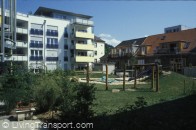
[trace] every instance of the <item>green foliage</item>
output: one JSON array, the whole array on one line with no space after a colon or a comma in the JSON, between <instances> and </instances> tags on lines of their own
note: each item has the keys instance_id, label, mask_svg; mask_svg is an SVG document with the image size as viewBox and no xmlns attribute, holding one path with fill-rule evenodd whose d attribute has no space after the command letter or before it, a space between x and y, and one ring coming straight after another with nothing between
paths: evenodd
<instances>
[{"instance_id":1,"label":"green foliage","mask_svg":"<svg viewBox=\"0 0 196 130\"><path fill-rule=\"evenodd\" d=\"M1 76L1 81L0 79L1 84L0 86L1 92L0 101L4 101L5 105L6 112L7 114L16 106L16 102L21 101L25 103L30 101L31 98L32 100L32 94L31 96L32 90L31 84L33 83L34 76L30 73L26 71L23 71L23 69L19 67L17 69L15 67L12 74L6 73L5 74Z\"/></svg>"},{"instance_id":2,"label":"green foliage","mask_svg":"<svg viewBox=\"0 0 196 130\"><path fill-rule=\"evenodd\" d=\"M111 49L114 48L113 46L106 43L105 46L105 54L108 55L106 54L110 53Z\"/></svg>"},{"instance_id":3,"label":"green foliage","mask_svg":"<svg viewBox=\"0 0 196 130\"><path fill-rule=\"evenodd\" d=\"M53 76L47 75L41 75L43 76L39 76L39 77L34 85L33 90L33 94L35 101L37 105L36 106L39 112L44 112L54 108L54 107L59 97L60 99L61 89L58 85L56 81L58 81Z\"/></svg>"},{"instance_id":4,"label":"green foliage","mask_svg":"<svg viewBox=\"0 0 196 130\"><path fill-rule=\"evenodd\" d=\"M89 85L82 83L73 83L69 85L72 87L67 87L65 86L64 90L65 94L63 97L63 101L61 107L60 106L61 116L62 120L71 121L77 121L81 120L82 121L87 120L93 116L92 105L93 105L93 101L95 98L95 89L94 85L87 86Z\"/></svg>"}]
</instances>

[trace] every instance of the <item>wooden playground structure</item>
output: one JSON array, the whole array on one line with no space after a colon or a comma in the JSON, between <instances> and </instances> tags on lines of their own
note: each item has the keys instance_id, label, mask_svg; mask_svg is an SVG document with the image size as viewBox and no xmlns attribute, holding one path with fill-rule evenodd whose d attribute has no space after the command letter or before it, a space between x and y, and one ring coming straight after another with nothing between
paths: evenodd
<instances>
[{"instance_id":1,"label":"wooden playground structure","mask_svg":"<svg viewBox=\"0 0 196 130\"><path fill-rule=\"evenodd\" d=\"M133 86L134 90L137 86L137 80L139 76L138 77L139 72L142 73L144 72L140 70L142 69L140 68L146 68L146 67L150 68L150 69L146 71L150 71L151 75L149 76L151 80L151 89L153 90L155 87L155 91L158 92L159 90L159 65L155 63L150 63L152 64L142 64L144 65L138 64L132 65L133 67L134 76L132 80L134 80L134 88ZM106 76L105 81L105 90L108 90L108 66L106 63L106 71L105 71L106 73L105 78ZM123 91L125 91L125 87L126 83L125 81L126 75L125 76L126 70L126 65L124 65L123 70ZM87 65L86 81L86 82L88 85L90 80L89 73L89 65Z\"/></svg>"}]
</instances>

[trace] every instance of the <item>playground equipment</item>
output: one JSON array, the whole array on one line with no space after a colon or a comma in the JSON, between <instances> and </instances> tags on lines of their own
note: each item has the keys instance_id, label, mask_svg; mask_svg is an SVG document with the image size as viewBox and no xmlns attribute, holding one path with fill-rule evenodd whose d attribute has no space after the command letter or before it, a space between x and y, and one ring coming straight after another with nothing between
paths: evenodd
<instances>
[{"instance_id":1,"label":"playground equipment","mask_svg":"<svg viewBox=\"0 0 196 130\"><path fill-rule=\"evenodd\" d=\"M135 89L137 84L136 80L139 78L140 78L145 75L148 75L148 77L151 77L151 85L153 90L155 81L156 81L156 92L160 91L159 90L159 65L155 63L151 63L153 64L142 64L144 65L137 64L132 66L134 66L134 87ZM144 68L143 71L142 71L138 73L138 70L142 68ZM129 79L132 80L133 80L133 79ZM146 67L148 68L145 68Z\"/></svg>"},{"instance_id":2,"label":"playground equipment","mask_svg":"<svg viewBox=\"0 0 196 130\"><path fill-rule=\"evenodd\" d=\"M134 80L134 88L136 88L137 84L137 80L142 78L143 76L143 80L148 79L146 78L151 79L151 88L154 89L155 82L156 80L156 87L155 89L157 93L159 90L159 65L155 63L150 63L152 64L142 64L144 65L139 64L133 65L134 70L133 71L134 73L134 77L130 78L128 81ZM116 81L117 80L112 79L108 79L108 66L106 63L106 75L102 77L99 81L104 82L105 82L105 90L108 90L108 83L112 83ZM123 74L123 89L125 92L125 86L127 82L125 82L126 65L124 65ZM87 64L87 73L86 78L86 82L88 85L90 80L89 73L89 68Z\"/></svg>"}]
</instances>

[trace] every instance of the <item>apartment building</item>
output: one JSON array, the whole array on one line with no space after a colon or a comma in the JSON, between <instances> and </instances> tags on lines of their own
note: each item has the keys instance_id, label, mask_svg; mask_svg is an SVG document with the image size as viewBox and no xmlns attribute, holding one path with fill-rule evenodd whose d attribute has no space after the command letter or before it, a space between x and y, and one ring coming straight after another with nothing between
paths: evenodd
<instances>
[{"instance_id":1,"label":"apartment building","mask_svg":"<svg viewBox=\"0 0 196 130\"><path fill-rule=\"evenodd\" d=\"M100 62L100 58L105 55L105 41L104 41L99 37L95 36L94 39L94 63L99 63Z\"/></svg>"},{"instance_id":2,"label":"apartment building","mask_svg":"<svg viewBox=\"0 0 196 130\"><path fill-rule=\"evenodd\" d=\"M5 60L7 64L10 64L11 60L15 64L26 66L27 66L28 58L28 16L25 14L17 13L16 20L16 43L11 42L8 40L5 40L4 46L5 46L4 56L4 60ZM6 30L10 30L9 15L10 15L8 10L5 10L5 34L5 38L9 39L9 38L11 34L7 31Z\"/></svg>"},{"instance_id":3,"label":"apartment building","mask_svg":"<svg viewBox=\"0 0 196 130\"><path fill-rule=\"evenodd\" d=\"M93 30L94 26L92 19L91 21L92 16L80 14L59 10L42 7L39 7L34 14L25 15L25 14L17 13L17 36L16 49L13 49L13 55L5 55L5 61L7 62L12 61L17 62L21 62L31 70L35 72L42 70L53 70L59 68L66 70L74 69L75 70L80 70L85 68L88 63L91 68L93 63L93 62L98 60L101 54L105 55L104 54L105 51L103 46L104 42L100 40L94 43L94 34ZM97 47L94 45L101 45L101 47Z\"/></svg>"},{"instance_id":4,"label":"apartment building","mask_svg":"<svg viewBox=\"0 0 196 130\"><path fill-rule=\"evenodd\" d=\"M192 65L196 65L196 38L196 28L191 28L193 29L180 30L182 31L166 33L149 36L148 36L142 44L140 48L141 48L137 55L137 59L143 62L144 63L149 63L158 62L163 65L164 68L167 68L176 71L180 71L186 66Z\"/></svg>"},{"instance_id":5,"label":"apartment building","mask_svg":"<svg viewBox=\"0 0 196 130\"><path fill-rule=\"evenodd\" d=\"M123 68L126 63L126 66L130 66L132 64L136 64L135 62L131 58L137 54L139 50L141 45L144 41L146 38L144 37L142 38L140 38L128 40L122 41L119 45L118 44L115 48L111 49L111 51L107 57L107 62L114 62L116 66L116 68L121 69ZM102 60L104 60L104 57L102 57Z\"/></svg>"}]
</instances>

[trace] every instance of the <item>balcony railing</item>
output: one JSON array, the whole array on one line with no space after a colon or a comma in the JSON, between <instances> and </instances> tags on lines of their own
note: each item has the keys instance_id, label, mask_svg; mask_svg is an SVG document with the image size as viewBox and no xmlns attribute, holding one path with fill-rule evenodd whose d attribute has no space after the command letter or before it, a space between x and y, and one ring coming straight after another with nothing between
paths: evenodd
<instances>
[{"instance_id":1,"label":"balcony railing","mask_svg":"<svg viewBox=\"0 0 196 130\"><path fill-rule=\"evenodd\" d=\"M94 39L94 34L89 32L76 31L75 33L75 37L80 38Z\"/></svg>"},{"instance_id":2,"label":"balcony railing","mask_svg":"<svg viewBox=\"0 0 196 130\"><path fill-rule=\"evenodd\" d=\"M58 57L46 57L46 61L58 61Z\"/></svg>"},{"instance_id":3,"label":"balcony railing","mask_svg":"<svg viewBox=\"0 0 196 130\"><path fill-rule=\"evenodd\" d=\"M43 48L43 44L41 43L30 43L30 47L35 48Z\"/></svg>"},{"instance_id":4,"label":"balcony railing","mask_svg":"<svg viewBox=\"0 0 196 130\"><path fill-rule=\"evenodd\" d=\"M15 54L11 55L13 56L5 57L5 60L10 61L27 61L27 56L25 55Z\"/></svg>"},{"instance_id":5,"label":"balcony railing","mask_svg":"<svg viewBox=\"0 0 196 130\"><path fill-rule=\"evenodd\" d=\"M160 48L162 49L157 49L156 52L156 54L175 54L179 52L179 49L177 48L170 48L172 49L166 48Z\"/></svg>"},{"instance_id":6,"label":"balcony railing","mask_svg":"<svg viewBox=\"0 0 196 130\"><path fill-rule=\"evenodd\" d=\"M30 34L35 35L43 35L43 30L41 29L35 29L31 28L30 33Z\"/></svg>"},{"instance_id":7,"label":"balcony railing","mask_svg":"<svg viewBox=\"0 0 196 130\"><path fill-rule=\"evenodd\" d=\"M76 43L76 49L79 50L94 50L94 45L90 44L84 44Z\"/></svg>"},{"instance_id":8,"label":"balcony railing","mask_svg":"<svg viewBox=\"0 0 196 130\"><path fill-rule=\"evenodd\" d=\"M93 21L85 19L77 18L73 19L72 19L71 23L73 24L77 24L86 25L93 26Z\"/></svg>"},{"instance_id":9,"label":"balcony railing","mask_svg":"<svg viewBox=\"0 0 196 130\"><path fill-rule=\"evenodd\" d=\"M47 30L46 34L47 36L51 36L58 37L58 31L56 30Z\"/></svg>"},{"instance_id":10,"label":"balcony railing","mask_svg":"<svg viewBox=\"0 0 196 130\"><path fill-rule=\"evenodd\" d=\"M33 61L42 61L43 60L43 56L30 56L30 60Z\"/></svg>"},{"instance_id":11,"label":"balcony railing","mask_svg":"<svg viewBox=\"0 0 196 130\"><path fill-rule=\"evenodd\" d=\"M47 43L46 48L54 49L58 49L58 44L48 44Z\"/></svg>"},{"instance_id":12,"label":"balcony railing","mask_svg":"<svg viewBox=\"0 0 196 130\"><path fill-rule=\"evenodd\" d=\"M29 33L28 32L26 28L21 28L17 27L16 30L17 33L25 34Z\"/></svg>"},{"instance_id":13,"label":"balcony railing","mask_svg":"<svg viewBox=\"0 0 196 130\"><path fill-rule=\"evenodd\" d=\"M17 41L16 44L17 47L27 47L28 43L27 45L28 42L22 41Z\"/></svg>"},{"instance_id":14,"label":"balcony railing","mask_svg":"<svg viewBox=\"0 0 196 130\"><path fill-rule=\"evenodd\" d=\"M94 62L94 57L88 56L76 56L76 62Z\"/></svg>"}]
</instances>

